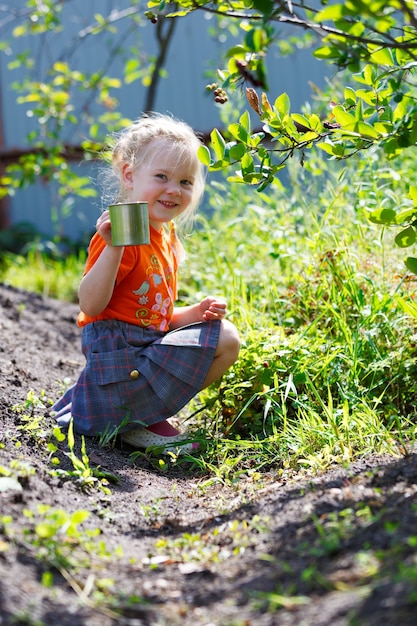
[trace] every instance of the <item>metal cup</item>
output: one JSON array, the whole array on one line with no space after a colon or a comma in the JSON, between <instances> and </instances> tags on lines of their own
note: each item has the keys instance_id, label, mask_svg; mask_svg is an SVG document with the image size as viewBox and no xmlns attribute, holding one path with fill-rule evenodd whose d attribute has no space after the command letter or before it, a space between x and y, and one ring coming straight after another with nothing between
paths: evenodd
<instances>
[{"instance_id":1,"label":"metal cup","mask_svg":"<svg viewBox=\"0 0 417 626\"><path fill-rule=\"evenodd\" d=\"M117 246L142 245L150 243L148 208L147 202L128 202L110 205L109 208L111 227L112 245Z\"/></svg>"}]
</instances>

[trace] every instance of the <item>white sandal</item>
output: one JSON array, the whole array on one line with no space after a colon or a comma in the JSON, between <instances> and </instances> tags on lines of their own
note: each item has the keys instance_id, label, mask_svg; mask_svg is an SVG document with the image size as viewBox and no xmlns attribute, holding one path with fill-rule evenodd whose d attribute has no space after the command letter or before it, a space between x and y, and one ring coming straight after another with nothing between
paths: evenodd
<instances>
[{"instance_id":1,"label":"white sandal","mask_svg":"<svg viewBox=\"0 0 417 626\"><path fill-rule=\"evenodd\" d=\"M123 434L122 439L123 443L126 443L133 447L145 449L151 446L155 446L162 447L161 453L166 455L170 452L181 454L195 452L199 447L197 443L180 443L181 441L188 440L189 436L186 434L179 433L173 436L164 436L156 434L150 431L146 427L142 427Z\"/></svg>"}]
</instances>

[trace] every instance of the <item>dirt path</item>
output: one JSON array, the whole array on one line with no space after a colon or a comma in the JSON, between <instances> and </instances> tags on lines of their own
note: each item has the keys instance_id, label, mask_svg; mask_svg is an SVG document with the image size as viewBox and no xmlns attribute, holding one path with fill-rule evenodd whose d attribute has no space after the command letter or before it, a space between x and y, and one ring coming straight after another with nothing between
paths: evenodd
<instances>
[{"instance_id":1,"label":"dirt path","mask_svg":"<svg viewBox=\"0 0 417 626\"><path fill-rule=\"evenodd\" d=\"M413 625L417 623L417 456L365 458L348 468L335 468L319 476L303 476L278 471L243 479L230 487L180 469L160 473L145 457L133 462L127 449L108 450L89 440L86 449L91 463L119 477L108 493L96 488L83 492L76 483L53 475L46 451L44 422L28 421L11 407L25 404L29 390L56 399L62 379L75 377L84 363L79 348L80 333L75 324L77 307L0 285L0 466L10 469L12 483L3 481L0 494L0 624L71 626L151 625L220 626L282 626ZM60 469L71 470L65 441L55 455L61 459ZM89 518L82 522L80 511L88 512ZM39 505L50 505L50 510L39 509Z\"/></svg>"}]
</instances>

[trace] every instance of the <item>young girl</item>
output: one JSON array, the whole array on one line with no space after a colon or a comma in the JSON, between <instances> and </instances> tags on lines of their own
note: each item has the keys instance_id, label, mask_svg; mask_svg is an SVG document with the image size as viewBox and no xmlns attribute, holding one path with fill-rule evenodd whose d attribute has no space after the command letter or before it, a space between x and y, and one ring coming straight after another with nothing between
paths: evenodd
<instances>
[{"instance_id":1,"label":"young girl","mask_svg":"<svg viewBox=\"0 0 417 626\"><path fill-rule=\"evenodd\" d=\"M80 312L77 323L82 327L82 349L87 362L78 380L53 407L59 425L67 426L72 416L75 432L86 435L119 432L124 441L138 449L152 445L162 446L164 450L190 451L199 445L180 442L187 438L166 420L185 406L198 392L218 379L237 359L240 347L238 332L233 324L226 320L226 302L211 295L195 305L174 307L177 294L177 269L183 248L176 236L172 220L193 216L204 190L204 170L197 157L200 142L187 124L167 116L153 114L143 116L117 136L112 155L112 169L118 180L117 202L147 201L150 227L150 245L112 247L109 212L105 210L97 220L95 233L91 240L84 274L79 287Z\"/></svg>"}]
</instances>

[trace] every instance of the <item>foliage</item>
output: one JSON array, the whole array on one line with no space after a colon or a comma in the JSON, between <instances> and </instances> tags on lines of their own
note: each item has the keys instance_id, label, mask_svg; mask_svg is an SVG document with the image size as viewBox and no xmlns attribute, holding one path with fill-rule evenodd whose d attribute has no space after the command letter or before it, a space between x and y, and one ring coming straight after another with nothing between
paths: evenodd
<instances>
[{"instance_id":1,"label":"foliage","mask_svg":"<svg viewBox=\"0 0 417 626\"><path fill-rule=\"evenodd\" d=\"M14 83L19 103L30 106L28 113L37 121L28 140L30 148L15 164L8 165L2 181L2 194L12 194L16 188L28 185L40 176L58 185L58 204L71 206L73 195L88 197L95 194L87 177L77 176L68 166L68 160L81 158L65 140L69 125L85 128L83 147L84 158L94 158L106 132L119 128L127 122L117 110L117 90L123 86L122 79L108 71L112 58L125 53L120 39L127 40L127 33L138 35L139 29L147 20L154 24L160 48L156 60L144 55L138 36L124 66L124 84L141 80L154 94L162 71L175 22L195 11L204 11L217 16L220 29L230 33L230 46L225 55L226 66L217 70L217 82L207 85L218 104L227 102L229 93L245 85L250 110L234 112L234 118L222 134L216 127L212 132L210 146L201 148L201 158L213 171L232 167L236 171L229 180L255 186L261 191L276 183L279 173L295 155L304 163L315 146L331 159L345 160L376 145L391 160L417 143L417 115L415 81L417 41L417 21L412 0L356 0L328 5L327 0L303 3L237 0L233 3L204 0L198 3L182 0L175 2L150 0L144 12L139 2L131 3L129 9L94 15L94 21L67 42L63 50L44 70L37 61L43 56L32 51L16 56L8 67L24 71L24 77ZM345 71L343 86L331 87L328 94L321 94L327 106L306 106L303 111L293 112L287 93L268 95L267 57L277 45L284 54L297 45L311 45L314 40L314 56ZM40 4L28 1L20 12L10 11L13 28L12 39L25 38L31 43L47 36L65 33L62 3L45 2ZM402 230L394 242L404 249L416 243L417 193L412 186L400 206L388 211L382 206L376 207L372 219L380 225L402 225ZM89 73L80 71L75 62L77 49L91 38L108 40L109 56ZM417 272L417 258L408 257L405 264L412 271ZM284 47L281 33L287 34L288 45ZM5 41L1 47L6 53L10 44ZM256 124L251 120L250 113L256 115ZM152 108L152 98L145 107Z\"/></svg>"},{"instance_id":2,"label":"foliage","mask_svg":"<svg viewBox=\"0 0 417 626\"><path fill-rule=\"evenodd\" d=\"M112 553L99 537L101 533L100 528L85 528L84 524L90 517L90 511L80 509L69 512L60 508L53 508L49 505L39 504L35 510L27 508L23 509L23 515L27 521L27 525L22 531L22 525L10 516L0 516L0 535L16 545L19 551L34 558L43 565L42 579L43 587L52 587L54 583L54 576L57 570L86 604L93 604L85 595L87 580L91 583L91 592L102 600L102 591L113 585L112 579L102 577L104 566L108 567L114 557L120 558L122 551L118 546ZM18 623L35 623L22 618ZM97 575L92 575L93 570Z\"/></svg>"},{"instance_id":3,"label":"foliage","mask_svg":"<svg viewBox=\"0 0 417 626\"><path fill-rule=\"evenodd\" d=\"M302 186L288 184L289 191L250 194L248 188L224 186L221 182L211 184L219 189L210 195L213 213L209 220L202 219L203 228L188 245L189 259L182 282L188 287L180 294L186 303L208 292L225 293L234 319L242 334L243 344L239 360L224 377L220 386L212 387L199 397L210 414L204 427L225 437L208 450L212 463L227 458L227 449L233 448L246 468L287 458L302 463L324 466L333 460L353 458L360 450L395 449L395 439L404 431L413 432L414 407L411 400L416 392L415 327L412 310L415 293L415 282L401 267L401 257L390 249L389 233L383 238L372 221L366 221L368 210L392 181L392 201L407 182L406 170L410 163L399 166L405 177L389 177L390 161L378 160L379 176L367 177L377 167L370 152L367 162L357 161L354 167L331 166L317 156L310 164L311 173L304 170ZM201 267L201 259L212 259L208 266ZM290 171L298 179L299 171L294 165ZM325 181L313 172L326 172Z\"/></svg>"},{"instance_id":4,"label":"foliage","mask_svg":"<svg viewBox=\"0 0 417 626\"><path fill-rule=\"evenodd\" d=\"M73 426L71 421L67 434L63 433L59 426L55 425L51 427L44 414L48 403L43 392L38 396L31 389L27 395L26 401L22 404L13 406L13 410L19 417L19 430L40 448L47 456L52 466L50 474L58 477L62 480L71 480L81 489L87 491L97 488L106 494L110 493L109 483L117 484L119 480L118 476L106 471L91 463L87 453L85 438L81 437L80 450L80 456L77 455ZM16 477L21 482L30 475L31 468L17 462L10 464L10 468L0 466L0 475ZM57 468L60 463L59 454L70 459L71 469ZM67 443L68 451L60 451L60 445Z\"/></svg>"},{"instance_id":5,"label":"foliage","mask_svg":"<svg viewBox=\"0 0 417 626\"><path fill-rule=\"evenodd\" d=\"M236 1L232 4L207 1L196 4L187 0L179 0L180 11L176 11L176 3L172 3L172 12L167 16L178 17L197 10L213 12L225 19L239 21L242 42L230 48L226 54L227 67L217 72L224 88L233 88L242 83L249 85L248 102L263 124L263 133L251 133L247 112L228 127L231 142L226 145L215 130L212 139L215 157L211 164L213 168L223 167L227 163L239 162L241 166L240 180L263 187L271 183L275 174L295 151L303 152L315 144L335 158L342 159L378 143L391 158L404 148L415 144L415 123L416 119L414 80L417 23L414 11L414 3L408 0L351 0L347 3L328 4L323 0L310 6L304 4ZM285 93L275 97L271 106L267 95L266 56L279 37L283 24L295 26L313 32L322 45L314 50L315 56L335 64L339 68L348 68L357 88L347 86L334 102L326 120L321 120L316 114L306 115L291 112L291 103ZM273 146L267 149L261 142L267 134ZM150 7L162 6L155 0L149 0ZM263 89L261 100L253 87ZM254 153L258 157L259 165L253 163ZM271 157L278 155L278 162L274 164Z\"/></svg>"},{"instance_id":6,"label":"foliage","mask_svg":"<svg viewBox=\"0 0 417 626\"><path fill-rule=\"evenodd\" d=\"M223 103L227 98L226 90L245 85L248 103L257 116L256 129L261 122L261 130L253 130L249 111L237 116L222 135L216 127L211 134L211 152L204 146L200 152L201 160L214 171L232 166L236 172L228 180L257 186L260 192L273 183L290 158L297 154L302 165L313 147L319 148L332 159L345 160L360 151L368 150L373 146L379 146L388 158L392 159L417 142L417 114L415 80L417 41L417 22L413 3L409 0L356 0L328 5L327 0L308 5L289 2L250 2L218 3L210 0L196 4L187 0L180 0L179 5L172 3L172 12L167 15L176 18L198 10L218 14L224 22L238 22L241 30L241 41L228 49L226 56L227 66L217 71L221 88L215 82L210 88L221 92ZM266 65L267 53L279 41L281 30L290 25L313 33L319 42L314 51L315 56L350 72L345 74L346 83L341 90L329 89L327 111L321 114L320 110L293 112L288 94L284 93L269 98ZM403 225L403 229L394 242L402 248L416 243L417 195L413 186L398 211L387 212L380 206L373 215L374 222L385 225ZM406 266L417 273L417 258L406 258ZM167 5L156 0L150 0L149 6L155 8Z\"/></svg>"},{"instance_id":7,"label":"foliage","mask_svg":"<svg viewBox=\"0 0 417 626\"><path fill-rule=\"evenodd\" d=\"M81 489L88 490L96 486L106 494L110 493L108 486L109 482L115 483L119 482L119 478L113 474L91 465L86 449L85 437L82 437L81 446L81 456L77 456L75 449L75 441L72 420L68 429L67 439L69 451L66 455L68 456L71 462L73 469L69 470L60 469L60 468L54 470L53 474L65 480L73 480L79 485ZM65 440L65 434L60 436Z\"/></svg>"}]
</instances>

